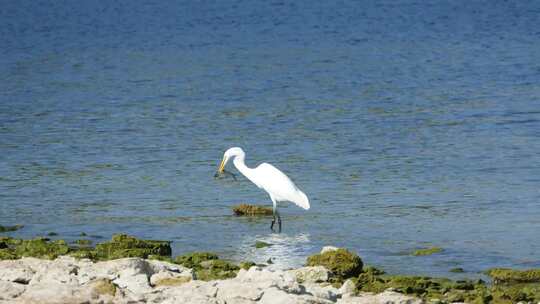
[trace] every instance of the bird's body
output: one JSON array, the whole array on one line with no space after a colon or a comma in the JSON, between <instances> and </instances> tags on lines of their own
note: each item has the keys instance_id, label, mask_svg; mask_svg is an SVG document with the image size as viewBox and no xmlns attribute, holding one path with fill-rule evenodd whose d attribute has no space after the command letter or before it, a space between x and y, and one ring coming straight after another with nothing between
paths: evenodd
<instances>
[{"instance_id":1,"label":"bird's body","mask_svg":"<svg viewBox=\"0 0 540 304\"><path fill-rule=\"evenodd\" d=\"M281 231L281 220L279 214L277 203L284 201L289 201L306 210L310 208L309 198L294 184L290 178L281 171L272 165L264 162L255 168L250 168L245 165L245 153L241 148L233 147L226 151L220 166L218 172L223 172L225 166L229 159L234 158L233 162L236 168L247 178L260 188L266 191L269 195L273 203L274 219L271 226L272 229L277 215L279 227Z\"/></svg>"}]
</instances>

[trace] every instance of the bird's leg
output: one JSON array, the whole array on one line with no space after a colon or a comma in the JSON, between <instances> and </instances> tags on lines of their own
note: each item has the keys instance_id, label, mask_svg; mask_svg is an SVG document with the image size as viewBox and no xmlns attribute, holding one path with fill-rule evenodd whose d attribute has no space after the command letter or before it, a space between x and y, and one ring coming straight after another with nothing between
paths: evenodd
<instances>
[{"instance_id":1,"label":"bird's leg","mask_svg":"<svg viewBox=\"0 0 540 304\"><path fill-rule=\"evenodd\" d=\"M273 202L273 219L271 223L271 226L270 227L273 232L273 227L275 223L276 219L276 214L277 210L275 202Z\"/></svg>"},{"instance_id":2,"label":"bird's leg","mask_svg":"<svg viewBox=\"0 0 540 304\"><path fill-rule=\"evenodd\" d=\"M276 220L275 215L273 215L273 219L271 223L271 227L270 225L271 230L273 230L273 227L275 223L275 218Z\"/></svg>"},{"instance_id":3,"label":"bird's leg","mask_svg":"<svg viewBox=\"0 0 540 304\"><path fill-rule=\"evenodd\" d=\"M280 216L279 211L276 210L278 221L278 228L279 226L278 232L281 233L282 226L281 221L281 220Z\"/></svg>"}]
</instances>

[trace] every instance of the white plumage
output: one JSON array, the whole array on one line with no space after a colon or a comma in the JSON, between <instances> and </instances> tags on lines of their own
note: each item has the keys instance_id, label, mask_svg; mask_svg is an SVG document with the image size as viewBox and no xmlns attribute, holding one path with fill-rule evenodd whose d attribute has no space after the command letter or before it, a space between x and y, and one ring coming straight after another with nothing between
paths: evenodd
<instances>
[{"instance_id":1,"label":"white plumage","mask_svg":"<svg viewBox=\"0 0 540 304\"><path fill-rule=\"evenodd\" d=\"M228 161L232 158L235 166L242 174L260 188L264 189L269 195L273 203L274 219L271 226L272 229L277 215L279 227L281 231L281 221L277 207L277 202L285 201L289 201L306 210L310 208L309 198L294 184L290 178L281 171L272 165L264 162L255 168L250 168L245 165L245 153L240 147L234 147L227 150L224 154L223 159L218 170L219 173L223 172L224 168Z\"/></svg>"}]
</instances>

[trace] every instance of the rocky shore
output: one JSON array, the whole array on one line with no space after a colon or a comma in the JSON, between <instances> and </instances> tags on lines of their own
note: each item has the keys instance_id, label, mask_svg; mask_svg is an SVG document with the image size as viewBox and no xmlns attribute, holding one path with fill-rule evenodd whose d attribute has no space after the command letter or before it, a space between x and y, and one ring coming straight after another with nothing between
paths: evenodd
<instances>
[{"instance_id":1,"label":"rocky shore","mask_svg":"<svg viewBox=\"0 0 540 304\"><path fill-rule=\"evenodd\" d=\"M198 280L193 269L163 261L138 258L126 258L101 262L93 262L88 259L78 259L67 256L62 256L52 260L29 258L0 261L0 302L5 303L228 303L372 303L421 303L421 300L395 292L389 291L378 294L362 294L354 297L354 284L349 282L337 288L328 283L329 273L323 266L307 267L286 271L271 271L259 266L252 266L248 270L240 269L235 277L230 279L204 281Z\"/></svg>"},{"instance_id":2,"label":"rocky shore","mask_svg":"<svg viewBox=\"0 0 540 304\"><path fill-rule=\"evenodd\" d=\"M389 275L374 267L364 265L362 259L355 253L343 248L325 247L320 253L308 257L305 266L297 269L279 270L250 262L234 263L221 259L215 254L208 252L198 252L172 257L169 241L142 240L126 235L116 235L109 241L90 247L87 242L79 241L69 245L60 240L52 241L45 238L26 240L0 237L0 303L246 303L462 303L540 303L540 270L490 269L485 273L493 278L490 284L480 280L453 281L448 279L417 276Z\"/></svg>"}]
</instances>

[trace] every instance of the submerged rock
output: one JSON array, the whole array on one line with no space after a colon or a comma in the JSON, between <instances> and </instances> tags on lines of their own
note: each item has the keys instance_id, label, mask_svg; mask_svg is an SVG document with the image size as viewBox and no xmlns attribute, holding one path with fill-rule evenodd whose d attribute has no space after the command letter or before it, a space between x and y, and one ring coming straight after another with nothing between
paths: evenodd
<instances>
[{"instance_id":1,"label":"submerged rock","mask_svg":"<svg viewBox=\"0 0 540 304\"><path fill-rule=\"evenodd\" d=\"M343 248L335 250L327 251L323 253L310 256L307 260L307 266L323 266L331 272L331 281L341 283L348 278L358 276L362 271L363 263L360 257L355 253Z\"/></svg>"},{"instance_id":2,"label":"submerged rock","mask_svg":"<svg viewBox=\"0 0 540 304\"><path fill-rule=\"evenodd\" d=\"M261 241L256 241L255 245L254 245L257 249L267 247L274 245L272 244Z\"/></svg>"},{"instance_id":3,"label":"submerged rock","mask_svg":"<svg viewBox=\"0 0 540 304\"><path fill-rule=\"evenodd\" d=\"M235 215L240 216L254 216L267 215L271 215L274 213L273 212L272 208L255 205L244 204L240 204L240 205L233 206L233 211Z\"/></svg>"},{"instance_id":4,"label":"submerged rock","mask_svg":"<svg viewBox=\"0 0 540 304\"><path fill-rule=\"evenodd\" d=\"M454 267L456 268L452 268L448 271L450 272L455 273L463 273L465 272L463 268L459 267Z\"/></svg>"},{"instance_id":5,"label":"submerged rock","mask_svg":"<svg viewBox=\"0 0 540 304\"><path fill-rule=\"evenodd\" d=\"M6 232L15 231L20 229L24 227L23 225L6 226L4 226L0 225L0 233L2 232Z\"/></svg>"},{"instance_id":6,"label":"submerged rock","mask_svg":"<svg viewBox=\"0 0 540 304\"><path fill-rule=\"evenodd\" d=\"M442 248L438 247L431 247L429 248L419 249L414 251L412 254L414 256L423 256L430 255L442 252L443 250Z\"/></svg>"}]
</instances>

